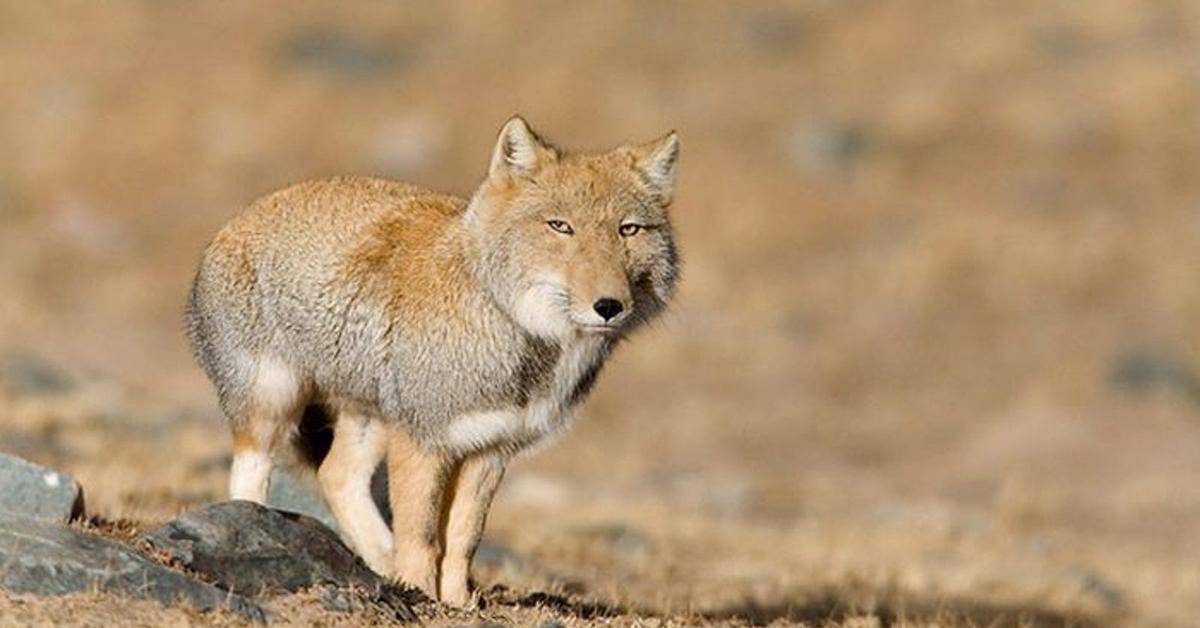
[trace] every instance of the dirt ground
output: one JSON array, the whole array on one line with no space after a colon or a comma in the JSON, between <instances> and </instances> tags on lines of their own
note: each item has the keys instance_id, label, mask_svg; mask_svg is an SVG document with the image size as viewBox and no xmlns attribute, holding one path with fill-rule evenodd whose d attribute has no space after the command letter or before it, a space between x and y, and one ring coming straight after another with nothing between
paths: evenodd
<instances>
[{"instance_id":1,"label":"dirt ground","mask_svg":"<svg viewBox=\"0 0 1200 628\"><path fill-rule=\"evenodd\" d=\"M482 176L497 127L514 111L566 146L602 147L678 129L683 147L675 219L685 265L679 298L663 321L624 346L606 370L572 434L514 468L498 496L487 536L521 558L479 570L489 605L476 615L422 608L434 624L694 625L937 626L1189 626L1200 612L1200 39L1200 4L1188 0L1083 2L910 0L834 2L339 3L27 2L0 1L0 441L0 449L70 471L84 484L91 514L140 529L224 495L230 442L208 383L192 361L182 332L182 305L200 249L222 223L256 196L307 177L345 173L384 175L466 195ZM90 594L50 600L0 593L0 625L240 625L234 618ZM273 606L285 625L360 625L364 618L333 613L301 594Z\"/></svg>"}]
</instances>

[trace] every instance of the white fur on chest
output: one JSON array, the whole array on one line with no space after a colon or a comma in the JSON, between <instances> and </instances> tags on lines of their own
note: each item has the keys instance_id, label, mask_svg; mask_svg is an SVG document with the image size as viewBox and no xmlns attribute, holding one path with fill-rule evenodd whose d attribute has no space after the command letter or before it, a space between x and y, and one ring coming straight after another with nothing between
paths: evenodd
<instances>
[{"instance_id":1,"label":"white fur on chest","mask_svg":"<svg viewBox=\"0 0 1200 628\"><path fill-rule=\"evenodd\" d=\"M455 450L472 451L496 446L532 444L569 427L572 413L571 398L580 380L592 370L601 356L602 338L592 336L579 339L564 346L560 357L555 366L551 385L548 393L530 399L526 407L474 411L461 415L450 424L446 436L447 444Z\"/></svg>"}]
</instances>

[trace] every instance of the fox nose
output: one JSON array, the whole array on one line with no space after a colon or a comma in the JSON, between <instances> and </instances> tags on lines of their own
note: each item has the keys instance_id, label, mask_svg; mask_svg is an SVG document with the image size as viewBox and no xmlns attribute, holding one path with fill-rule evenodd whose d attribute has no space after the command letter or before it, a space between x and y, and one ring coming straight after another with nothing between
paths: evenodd
<instances>
[{"instance_id":1,"label":"fox nose","mask_svg":"<svg viewBox=\"0 0 1200 628\"><path fill-rule=\"evenodd\" d=\"M593 305L595 312L601 316L606 321L611 320L620 314L625 309L621 302L615 299L606 297L597 300Z\"/></svg>"}]
</instances>

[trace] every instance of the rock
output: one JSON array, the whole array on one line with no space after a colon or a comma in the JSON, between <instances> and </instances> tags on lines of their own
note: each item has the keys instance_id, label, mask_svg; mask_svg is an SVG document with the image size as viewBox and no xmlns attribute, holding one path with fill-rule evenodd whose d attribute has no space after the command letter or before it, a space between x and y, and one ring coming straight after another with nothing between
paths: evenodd
<instances>
[{"instance_id":1,"label":"rock","mask_svg":"<svg viewBox=\"0 0 1200 628\"><path fill-rule=\"evenodd\" d=\"M276 468L271 474L267 499L267 506L279 510L304 515L317 520L332 530L338 532L335 518L322 499L309 485L282 469Z\"/></svg>"},{"instance_id":2,"label":"rock","mask_svg":"<svg viewBox=\"0 0 1200 628\"><path fill-rule=\"evenodd\" d=\"M1155 388L1168 390L1180 394L1193 403L1200 405L1200 376L1183 361L1157 352L1141 350L1124 352L1115 358L1110 374L1110 381L1113 386L1134 391L1150 390Z\"/></svg>"},{"instance_id":3,"label":"rock","mask_svg":"<svg viewBox=\"0 0 1200 628\"><path fill-rule=\"evenodd\" d=\"M486 541L480 541L474 556L474 564L500 570L506 570L520 572L527 569L526 560L508 548Z\"/></svg>"},{"instance_id":4,"label":"rock","mask_svg":"<svg viewBox=\"0 0 1200 628\"><path fill-rule=\"evenodd\" d=\"M322 30L300 34L288 41L283 52L283 60L287 65L342 78L361 79L386 74L402 67L408 60L399 50L391 46L366 41L344 33Z\"/></svg>"},{"instance_id":5,"label":"rock","mask_svg":"<svg viewBox=\"0 0 1200 628\"><path fill-rule=\"evenodd\" d=\"M797 126L792 132L788 142L788 151L794 164L809 175L821 178L828 178L848 174L870 147L870 139L865 129L857 124L830 119L812 119Z\"/></svg>"},{"instance_id":6,"label":"rock","mask_svg":"<svg viewBox=\"0 0 1200 628\"><path fill-rule=\"evenodd\" d=\"M304 515L316 519L334 531L340 533L335 518L324 501L316 491L316 487L310 482L297 478L283 469L277 468L271 474L266 506L284 511ZM372 496L384 519L390 524L391 518L385 465L380 464L372 478Z\"/></svg>"},{"instance_id":7,"label":"rock","mask_svg":"<svg viewBox=\"0 0 1200 628\"><path fill-rule=\"evenodd\" d=\"M5 354L0 360L0 380L15 392L23 394L61 394L73 388L72 381L55 368L33 355L19 351L13 351Z\"/></svg>"},{"instance_id":8,"label":"rock","mask_svg":"<svg viewBox=\"0 0 1200 628\"><path fill-rule=\"evenodd\" d=\"M629 555L643 555L652 548L652 544L645 534L624 524L617 523L603 525L591 526L579 530L583 536L599 540L609 545L620 552Z\"/></svg>"},{"instance_id":9,"label":"rock","mask_svg":"<svg viewBox=\"0 0 1200 628\"><path fill-rule=\"evenodd\" d=\"M84 511L83 492L78 483L69 475L44 468L14 456L0 454L0 513L6 512L23 517L47 521L64 523L82 516Z\"/></svg>"},{"instance_id":10,"label":"rock","mask_svg":"<svg viewBox=\"0 0 1200 628\"><path fill-rule=\"evenodd\" d=\"M390 596L379 590L367 591L360 589L351 589L329 588L322 593L320 600L323 608L336 612L361 614L370 613L386 618L401 621L412 621L413 617L409 605L399 600L394 596Z\"/></svg>"},{"instance_id":11,"label":"rock","mask_svg":"<svg viewBox=\"0 0 1200 628\"><path fill-rule=\"evenodd\" d=\"M1064 571L1063 578L1072 588L1076 588L1084 594L1093 597L1099 601L1106 611L1113 612L1123 609L1127 606L1126 597L1118 587L1101 575L1083 566L1071 566Z\"/></svg>"},{"instance_id":12,"label":"rock","mask_svg":"<svg viewBox=\"0 0 1200 628\"><path fill-rule=\"evenodd\" d=\"M210 579L218 585L243 595L257 595L283 591L294 592L320 585L329 585L339 588L358 588L370 592L378 602L395 608L408 619L414 619L410 605L417 600L417 593L409 594L394 586L372 571L329 529L311 517L278 511L247 501L228 501L212 504L184 515L150 532L143 537L148 544L190 569Z\"/></svg>"},{"instance_id":13,"label":"rock","mask_svg":"<svg viewBox=\"0 0 1200 628\"><path fill-rule=\"evenodd\" d=\"M253 620L265 622L267 615L264 610L246 599L207 583L202 583L158 563L117 542L81 532L63 525L0 512L0 585L13 592L52 595L94 591L153 600L168 604L183 602L202 610L227 609Z\"/></svg>"}]
</instances>

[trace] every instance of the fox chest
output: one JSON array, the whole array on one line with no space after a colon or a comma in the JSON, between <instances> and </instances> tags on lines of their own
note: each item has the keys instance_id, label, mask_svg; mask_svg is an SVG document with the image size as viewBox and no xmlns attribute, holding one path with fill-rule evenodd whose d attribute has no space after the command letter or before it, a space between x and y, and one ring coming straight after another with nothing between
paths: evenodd
<instances>
[{"instance_id":1,"label":"fox chest","mask_svg":"<svg viewBox=\"0 0 1200 628\"><path fill-rule=\"evenodd\" d=\"M449 424L444 435L445 444L452 449L460 451L476 451L495 447L519 450L565 431L570 425L576 406L585 397L601 366L606 352L601 339L583 339L563 348L559 357L544 375L547 385L529 395L522 404L506 404L499 407L480 407L458 414Z\"/></svg>"}]
</instances>

